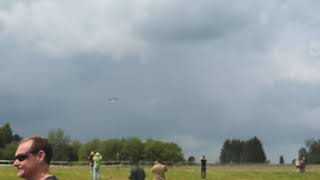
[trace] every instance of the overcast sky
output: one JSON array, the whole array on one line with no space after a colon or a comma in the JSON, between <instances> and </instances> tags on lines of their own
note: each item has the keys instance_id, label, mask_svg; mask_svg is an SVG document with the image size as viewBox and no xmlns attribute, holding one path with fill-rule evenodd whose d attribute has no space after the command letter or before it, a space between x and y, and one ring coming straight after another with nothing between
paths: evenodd
<instances>
[{"instance_id":1,"label":"overcast sky","mask_svg":"<svg viewBox=\"0 0 320 180\"><path fill-rule=\"evenodd\" d=\"M313 0L302 1L298 0L155 0L67 0L1 0L0 8L0 123L10 122L15 133L25 136L35 134L46 135L51 129L62 128L71 138L85 141L94 138L116 138L127 137L154 138L178 143L183 149L186 157L193 155L198 159L205 153L212 163L218 160L222 144L227 139L238 138L244 140L257 136L262 142L268 159L277 162L282 153L287 163L297 156L298 149L303 146L306 139L319 138L320 122L320 24L319 1ZM109 98L117 98L110 102Z\"/></svg>"}]
</instances>

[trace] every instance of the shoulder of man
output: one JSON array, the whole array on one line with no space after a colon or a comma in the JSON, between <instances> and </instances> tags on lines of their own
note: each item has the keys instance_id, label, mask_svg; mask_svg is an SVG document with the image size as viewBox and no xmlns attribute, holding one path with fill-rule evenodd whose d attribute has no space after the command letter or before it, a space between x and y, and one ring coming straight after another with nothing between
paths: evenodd
<instances>
[{"instance_id":1,"label":"shoulder of man","mask_svg":"<svg viewBox=\"0 0 320 180\"><path fill-rule=\"evenodd\" d=\"M160 168L159 167L158 165L153 165L151 169L151 171L153 171Z\"/></svg>"},{"instance_id":2,"label":"shoulder of man","mask_svg":"<svg viewBox=\"0 0 320 180\"><path fill-rule=\"evenodd\" d=\"M164 165L163 164L164 171L168 171L168 168Z\"/></svg>"},{"instance_id":3,"label":"shoulder of man","mask_svg":"<svg viewBox=\"0 0 320 180\"><path fill-rule=\"evenodd\" d=\"M45 179L46 180L59 180L55 177L57 176L50 176Z\"/></svg>"}]
</instances>

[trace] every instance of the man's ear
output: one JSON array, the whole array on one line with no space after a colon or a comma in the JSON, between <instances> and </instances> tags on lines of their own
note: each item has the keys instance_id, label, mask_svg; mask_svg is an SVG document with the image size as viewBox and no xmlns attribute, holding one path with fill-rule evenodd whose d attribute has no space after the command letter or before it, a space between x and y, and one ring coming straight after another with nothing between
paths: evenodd
<instances>
[{"instance_id":1,"label":"man's ear","mask_svg":"<svg viewBox=\"0 0 320 180\"><path fill-rule=\"evenodd\" d=\"M41 149L38 153L38 159L41 161L45 161L45 159L46 153L42 150Z\"/></svg>"}]
</instances>

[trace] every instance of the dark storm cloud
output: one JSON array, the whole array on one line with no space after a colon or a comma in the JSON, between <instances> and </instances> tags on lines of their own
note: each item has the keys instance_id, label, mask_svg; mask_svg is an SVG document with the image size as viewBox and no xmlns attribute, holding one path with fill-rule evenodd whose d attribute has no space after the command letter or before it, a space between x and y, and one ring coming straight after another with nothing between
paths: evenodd
<instances>
[{"instance_id":1,"label":"dark storm cloud","mask_svg":"<svg viewBox=\"0 0 320 180\"><path fill-rule=\"evenodd\" d=\"M224 3L221 1L203 1L199 2L191 1L166 1L154 3L147 10L148 16L143 23L142 30L143 36L150 40L157 41L168 41L172 43L174 41L190 41L207 40L212 38L216 38L227 35L227 34L238 30L246 26L250 23L254 22L258 12L253 8L258 3L250 4L249 8L245 4L235 1L231 1L234 3Z\"/></svg>"},{"instance_id":2,"label":"dark storm cloud","mask_svg":"<svg viewBox=\"0 0 320 180\"><path fill-rule=\"evenodd\" d=\"M2 56L0 63L0 92L1 122L10 121L17 133L25 135L36 134L45 134L51 129L62 127L72 138L85 140L97 137L119 137L138 136L144 138L158 138L176 142L182 145L186 155L196 155L207 154L211 161L217 161L222 142L228 138L248 139L257 136L263 141L269 159L276 161L280 152L287 153L288 158L294 158L298 149L307 138L317 137L318 125L317 118L320 112L317 94L319 90L320 68L318 51L320 42L315 38L319 29L319 15L314 1L308 3L297 1L168 1L112 1L104 2L96 0L88 2L48 0L44 1L4 1L0 13L0 49ZM118 98L112 103L108 98Z\"/></svg>"}]
</instances>

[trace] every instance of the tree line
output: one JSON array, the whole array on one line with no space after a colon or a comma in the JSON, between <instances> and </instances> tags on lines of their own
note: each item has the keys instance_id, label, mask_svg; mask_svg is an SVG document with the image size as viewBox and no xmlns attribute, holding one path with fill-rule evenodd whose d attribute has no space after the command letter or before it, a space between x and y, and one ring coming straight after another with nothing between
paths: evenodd
<instances>
[{"instance_id":1,"label":"tree line","mask_svg":"<svg viewBox=\"0 0 320 180\"><path fill-rule=\"evenodd\" d=\"M48 132L48 140L53 145L54 155L53 160L60 161L86 161L88 154L92 151L97 151L101 153L105 160L115 161L122 160L136 160L153 161L159 159L165 161L180 162L185 161L182 149L178 144L171 142L166 142L154 139L142 140L134 137L130 138L99 139L95 139L85 142L81 142L77 140L73 140L65 134L63 129L55 129ZM225 140L221 149L220 158L219 156L220 163L266 163L266 157L262 143L257 137L255 137L248 140L230 139ZM9 123L5 123L0 128L0 159L13 160L15 152L19 142L23 138L20 135L13 133ZM306 158L307 163L320 164L320 139L310 139L305 141L305 146L298 149L299 159ZM190 156L187 160L189 163L194 164L196 160L194 156ZM279 161L280 165L284 163L284 158L282 154Z\"/></svg>"},{"instance_id":2,"label":"tree line","mask_svg":"<svg viewBox=\"0 0 320 180\"><path fill-rule=\"evenodd\" d=\"M262 163L266 162L266 157L261 141L256 137L253 138L248 140L242 141L238 139L233 139L231 140L227 139L224 143L219 157L220 163Z\"/></svg>"},{"instance_id":3,"label":"tree line","mask_svg":"<svg viewBox=\"0 0 320 180\"><path fill-rule=\"evenodd\" d=\"M5 123L4 125L0 127L0 159L13 159L15 151L18 145L18 142L23 138L17 134L15 134L13 133L9 123Z\"/></svg>"},{"instance_id":4,"label":"tree line","mask_svg":"<svg viewBox=\"0 0 320 180\"><path fill-rule=\"evenodd\" d=\"M317 139L309 139L305 141L305 146L300 148L298 152L299 156L298 158L301 159L305 159L307 163L316 164L320 164L320 139L316 140Z\"/></svg>"},{"instance_id":5,"label":"tree line","mask_svg":"<svg viewBox=\"0 0 320 180\"><path fill-rule=\"evenodd\" d=\"M99 152L104 158L104 160L112 161L127 160L131 161L138 160L153 161L159 159L163 161L180 162L185 160L181 147L172 142L168 142L152 139L148 139L144 141L138 138L132 137L133 138L109 139L94 139L84 143L77 140L71 140L71 138L64 133L64 130L59 128L48 132L48 140L53 146L54 157L53 158L54 161L86 161L88 156L91 151ZM13 133L9 123L7 123L0 127L0 159L13 160L15 151L22 137Z\"/></svg>"}]
</instances>

